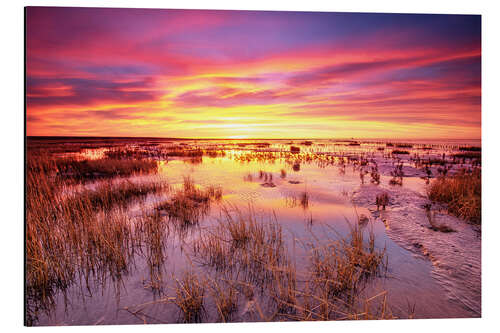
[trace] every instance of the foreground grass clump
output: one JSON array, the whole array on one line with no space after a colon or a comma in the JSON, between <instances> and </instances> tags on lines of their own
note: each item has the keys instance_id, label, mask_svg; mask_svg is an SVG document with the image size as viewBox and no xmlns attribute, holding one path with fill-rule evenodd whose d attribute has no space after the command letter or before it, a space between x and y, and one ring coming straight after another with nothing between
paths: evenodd
<instances>
[{"instance_id":1,"label":"foreground grass clump","mask_svg":"<svg viewBox=\"0 0 500 333\"><path fill-rule=\"evenodd\" d=\"M168 223L168 219L163 218L156 212L152 214L143 214L136 222L134 230L134 239L139 249L140 253L144 255L149 269L149 281L143 281L145 288L150 289L154 292L159 292L160 294L163 290L163 267L167 257L166 250L166 241L169 235L170 231Z\"/></svg>"},{"instance_id":2,"label":"foreground grass clump","mask_svg":"<svg viewBox=\"0 0 500 333\"><path fill-rule=\"evenodd\" d=\"M210 284L210 292L214 300L219 316L219 320L222 322L230 322L238 308L237 297L238 293L236 289L232 285L227 283L221 284L214 280L212 280Z\"/></svg>"},{"instance_id":3,"label":"foreground grass clump","mask_svg":"<svg viewBox=\"0 0 500 333\"><path fill-rule=\"evenodd\" d=\"M331 242L323 246L315 248L312 253L312 270L313 276L312 280L314 284L320 291L325 299L330 299L333 297L344 297L347 302L355 296L358 287L361 282L369 277L380 273L384 266L385 250L377 250L375 247L375 240L373 232L370 232L368 243L364 238L364 232L356 224L350 227L350 234L348 238L337 241Z\"/></svg>"},{"instance_id":4,"label":"foreground grass clump","mask_svg":"<svg viewBox=\"0 0 500 333\"><path fill-rule=\"evenodd\" d=\"M68 287L78 280L85 286L104 284L108 278L117 283L121 280L122 275L126 274L135 250L139 245L133 233L134 229L128 215L123 209L132 199L165 189L166 185L161 182L138 184L127 181L116 182L108 181L99 184L93 189L73 190L63 178L54 176L58 161L51 156L29 152L26 171L26 324L31 325L36 321L40 312L49 312L56 305L55 298L57 292L65 292Z\"/></svg>"},{"instance_id":5,"label":"foreground grass clump","mask_svg":"<svg viewBox=\"0 0 500 333\"><path fill-rule=\"evenodd\" d=\"M202 321L205 311L204 304L205 284L199 280L197 276L191 272L185 273L181 280L177 280L176 297L174 302L180 310L183 322L190 323L198 323Z\"/></svg>"},{"instance_id":6,"label":"foreground grass clump","mask_svg":"<svg viewBox=\"0 0 500 333\"><path fill-rule=\"evenodd\" d=\"M472 170L462 169L453 175L441 176L434 180L430 185L428 189L428 196L430 200L446 204L450 213L460 218L467 220L473 224L481 224L481 168L476 168Z\"/></svg>"},{"instance_id":7,"label":"foreground grass clump","mask_svg":"<svg viewBox=\"0 0 500 333\"><path fill-rule=\"evenodd\" d=\"M236 207L233 211L226 210L218 225L202 233L193 245L195 260L200 265L213 268L217 281L231 281L222 297L222 302L217 304L219 312L230 313L238 303L237 300L242 294L247 304L252 304L256 318L250 319L263 321L290 320L374 319L376 315L363 312L358 295L363 283L371 277L380 275L387 264L385 250L376 249L374 234L370 232L368 240L363 230L356 225L351 227L350 232L345 238L303 244L308 255L309 263L304 271L298 271L295 265L288 255L289 251L286 245L280 224L274 221L264 223L257 220L255 212L251 209L249 214L243 214ZM221 314L219 319L227 321L229 317Z\"/></svg>"},{"instance_id":8,"label":"foreground grass clump","mask_svg":"<svg viewBox=\"0 0 500 333\"><path fill-rule=\"evenodd\" d=\"M118 282L127 270L134 250L134 240L132 236L132 227L126 214L120 209L105 211L97 210L83 201L73 201L70 205L64 197L59 194L43 175L38 175L35 180L29 174L27 178L26 217L26 288L27 308L26 324L30 325L35 322L40 311L49 312L55 305L55 296L57 291L65 291L79 276L88 287L90 282L104 283L108 278Z\"/></svg>"},{"instance_id":9,"label":"foreground grass clump","mask_svg":"<svg viewBox=\"0 0 500 333\"><path fill-rule=\"evenodd\" d=\"M222 218L212 232L201 235L199 239L193 243L194 252L203 265L209 266L220 272L229 271L240 271L246 278L248 282L264 284L272 280L273 272L267 269L269 266L278 267L287 261L281 227L275 220L268 223L260 223L252 210L247 216L237 209L231 211L225 206L222 211Z\"/></svg>"}]
</instances>

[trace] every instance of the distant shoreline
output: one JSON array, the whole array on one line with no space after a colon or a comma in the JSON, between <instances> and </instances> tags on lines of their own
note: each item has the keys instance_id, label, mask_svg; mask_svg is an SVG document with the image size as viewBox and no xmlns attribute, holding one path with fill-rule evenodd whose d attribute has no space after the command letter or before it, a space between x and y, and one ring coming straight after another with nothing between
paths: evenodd
<instances>
[{"instance_id":1,"label":"distant shoreline","mask_svg":"<svg viewBox=\"0 0 500 333\"><path fill-rule=\"evenodd\" d=\"M205 141L210 140L246 141L257 140L257 141L264 140L274 141L287 140L322 140L345 141L361 141L365 142L372 141L400 141L398 142L406 141L410 142L441 141L481 141L481 138L423 138L419 139L411 138L313 138L309 137L293 138L218 138L190 138L168 137L133 137L111 136L26 136L27 139L32 140L111 140L174 140L178 141L185 140L201 140Z\"/></svg>"}]
</instances>

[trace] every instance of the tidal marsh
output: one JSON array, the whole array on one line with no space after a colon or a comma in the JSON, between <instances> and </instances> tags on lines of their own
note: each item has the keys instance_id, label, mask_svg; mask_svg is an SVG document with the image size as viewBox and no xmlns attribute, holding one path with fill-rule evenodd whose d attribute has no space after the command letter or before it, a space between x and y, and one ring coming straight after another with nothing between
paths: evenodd
<instances>
[{"instance_id":1,"label":"tidal marsh","mask_svg":"<svg viewBox=\"0 0 500 333\"><path fill-rule=\"evenodd\" d=\"M392 214L397 214L403 192L421 198L420 192L428 193L429 200L444 206L456 223L480 224L481 174L480 160L457 158L456 153L477 153L477 149L426 144L401 144L386 142L339 142L327 140L304 141L290 146L289 141L151 141L73 143L68 147L38 140L28 141L26 173L26 324L33 325L68 323L80 318L79 324L111 323L200 322L421 318L477 315L448 297L441 281L433 276L430 262L419 260L403 246L405 238L387 230ZM379 191L363 205L354 205L353 194L364 195L365 191ZM433 216L427 221L425 208L415 208L431 227L445 225ZM404 148L409 154L395 154L384 147ZM407 297L414 297L415 306L407 310ZM417 287L410 282L416 277L423 283ZM85 309L72 312L73 305ZM429 300L421 295L434 295Z\"/></svg>"}]
</instances>

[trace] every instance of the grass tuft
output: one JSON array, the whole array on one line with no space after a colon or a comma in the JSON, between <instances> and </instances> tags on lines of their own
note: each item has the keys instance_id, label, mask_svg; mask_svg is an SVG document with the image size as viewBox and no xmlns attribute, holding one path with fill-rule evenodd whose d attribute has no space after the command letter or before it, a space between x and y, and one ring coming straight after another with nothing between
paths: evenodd
<instances>
[{"instance_id":1,"label":"grass tuft","mask_svg":"<svg viewBox=\"0 0 500 333\"><path fill-rule=\"evenodd\" d=\"M466 220L473 224L481 224L481 168L475 168L472 170L462 169L453 175L441 176L435 179L428 188L427 192L429 199L435 202L443 203L447 205L449 213Z\"/></svg>"},{"instance_id":2,"label":"grass tuft","mask_svg":"<svg viewBox=\"0 0 500 333\"><path fill-rule=\"evenodd\" d=\"M173 302L180 310L183 322L188 323L200 323L205 315L204 302L205 287L204 283L200 282L197 276L191 272L187 272L180 281L177 279L176 296Z\"/></svg>"}]
</instances>

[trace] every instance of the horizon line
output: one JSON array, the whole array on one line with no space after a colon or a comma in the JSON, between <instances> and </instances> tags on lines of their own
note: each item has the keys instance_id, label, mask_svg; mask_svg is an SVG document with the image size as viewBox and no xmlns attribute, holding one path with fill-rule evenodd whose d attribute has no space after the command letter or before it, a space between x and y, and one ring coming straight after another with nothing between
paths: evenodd
<instances>
[{"instance_id":1,"label":"horizon line","mask_svg":"<svg viewBox=\"0 0 500 333\"><path fill-rule=\"evenodd\" d=\"M25 135L25 138L75 138L80 139L91 138L95 139L99 138L106 139L158 139L181 140L361 140L359 141L366 140L482 140L482 137L478 138L372 138L340 137L337 138L333 137L316 138L312 137L298 137L268 138L223 138L225 137L214 138L198 137L200 138L188 137L169 137L147 136L77 136L55 135Z\"/></svg>"}]
</instances>

